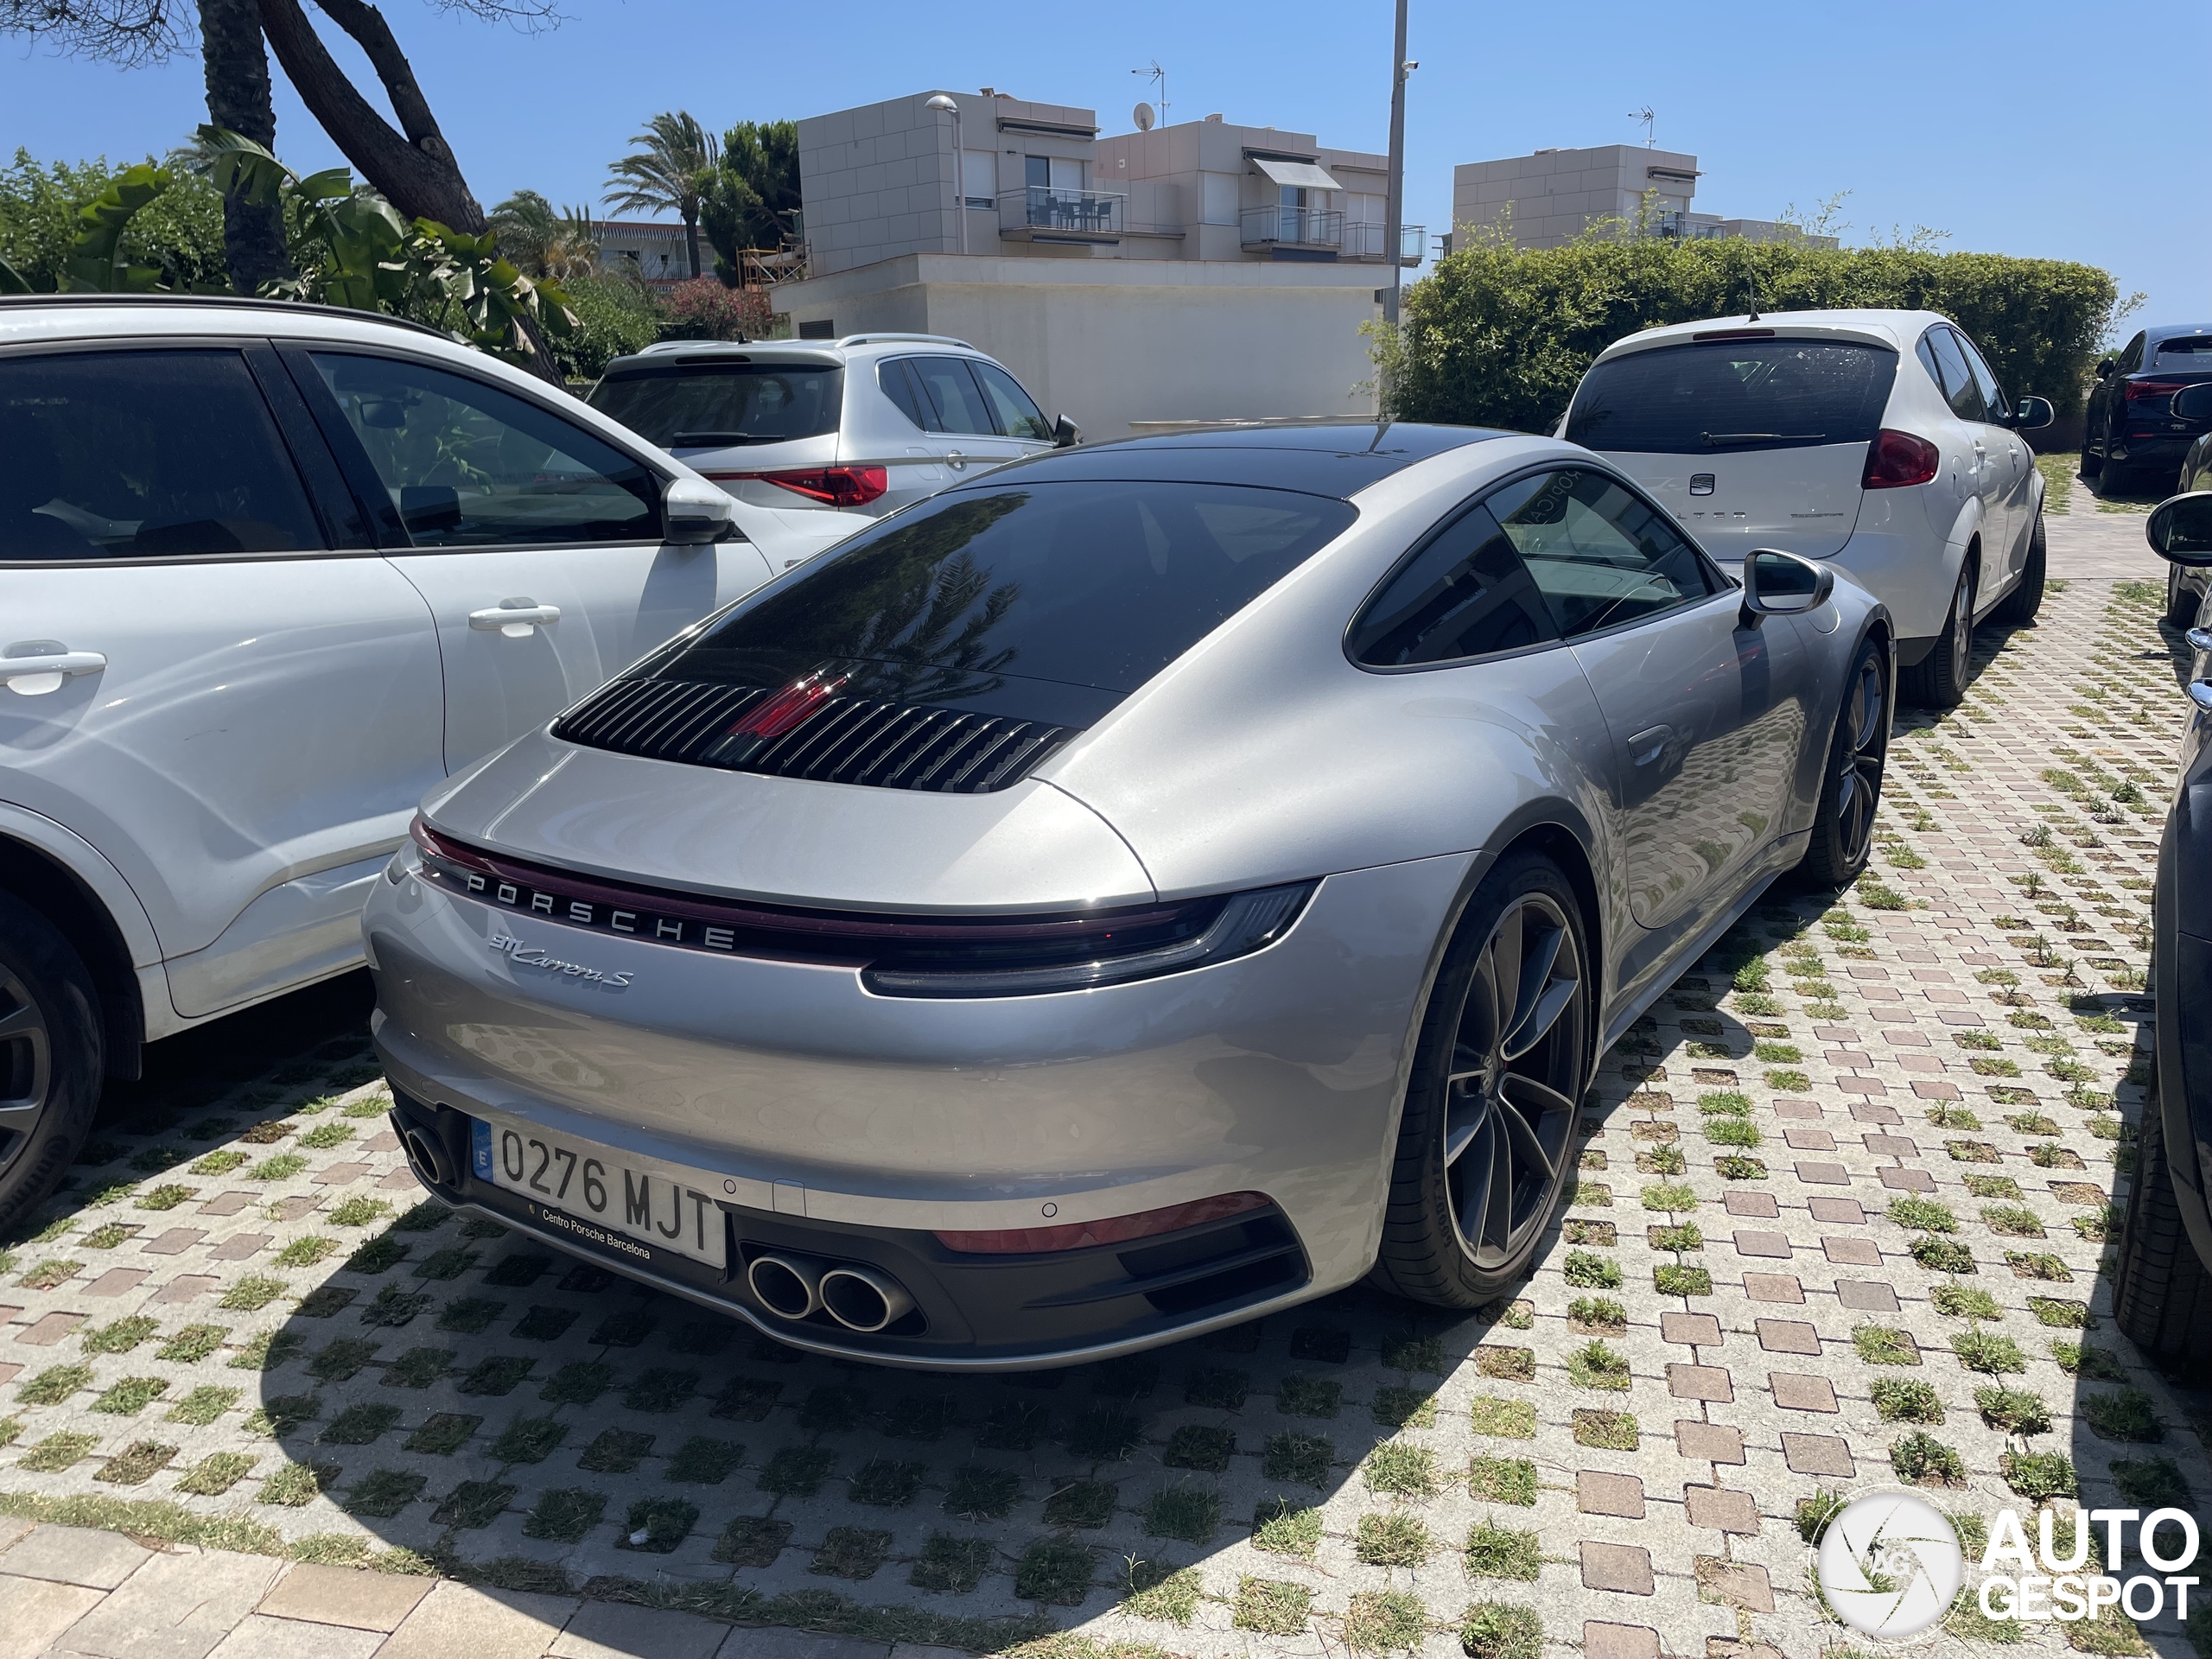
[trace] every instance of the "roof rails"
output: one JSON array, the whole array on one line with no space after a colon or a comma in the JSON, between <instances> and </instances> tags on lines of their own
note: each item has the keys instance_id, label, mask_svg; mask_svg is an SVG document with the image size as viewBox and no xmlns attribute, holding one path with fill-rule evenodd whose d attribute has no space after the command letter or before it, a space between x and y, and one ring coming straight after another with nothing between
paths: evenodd
<instances>
[{"instance_id":1,"label":"roof rails","mask_svg":"<svg viewBox=\"0 0 2212 1659\"><path fill-rule=\"evenodd\" d=\"M842 347L878 343L925 343L956 346L969 350L976 350L969 342L952 337L918 333L881 332L849 335L830 343Z\"/></svg>"},{"instance_id":2,"label":"roof rails","mask_svg":"<svg viewBox=\"0 0 2212 1659\"><path fill-rule=\"evenodd\" d=\"M427 325L387 315L311 302L232 296L163 293L71 293L0 296L0 308L45 306L115 306L152 305L271 311L282 314L328 317L334 315L422 333L451 344L451 336Z\"/></svg>"}]
</instances>

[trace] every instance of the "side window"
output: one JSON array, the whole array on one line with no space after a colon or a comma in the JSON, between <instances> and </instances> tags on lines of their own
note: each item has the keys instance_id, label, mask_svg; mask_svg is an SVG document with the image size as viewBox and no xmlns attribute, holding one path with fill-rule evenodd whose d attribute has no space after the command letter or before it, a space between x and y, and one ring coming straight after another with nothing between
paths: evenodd
<instances>
[{"instance_id":1,"label":"side window","mask_svg":"<svg viewBox=\"0 0 2212 1659\"><path fill-rule=\"evenodd\" d=\"M321 550L326 540L257 384L239 353L227 350L175 350L30 356L0 362L0 560L47 560Z\"/></svg>"},{"instance_id":2,"label":"side window","mask_svg":"<svg viewBox=\"0 0 2212 1659\"><path fill-rule=\"evenodd\" d=\"M1932 342L1934 330L1920 338L1916 351L1916 354L1929 378L1948 404L1950 397L1950 389L1945 385L1942 373Z\"/></svg>"},{"instance_id":3,"label":"side window","mask_svg":"<svg viewBox=\"0 0 2212 1659\"><path fill-rule=\"evenodd\" d=\"M1051 442L1054 433L1034 402L1012 376L995 364L972 360L969 365L981 384L992 412L996 431L1002 435L1027 441Z\"/></svg>"},{"instance_id":4,"label":"side window","mask_svg":"<svg viewBox=\"0 0 2212 1659\"><path fill-rule=\"evenodd\" d=\"M1933 327L1923 338L1923 343L1932 347L1941 371L1941 379L1952 410L1960 419L1979 423L1988 419L1982 393L1967 364L1959 338L1948 328Z\"/></svg>"},{"instance_id":5,"label":"side window","mask_svg":"<svg viewBox=\"0 0 2212 1659\"><path fill-rule=\"evenodd\" d=\"M1542 595L1561 635L1569 639L1618 626L1702 599L1718 589L1696 551L1672 529L1666 515L1612 478L1578 467L1535 475L1503 486L1487 499L1487 504Z\"/></svg>"},{"instance_id":6,"label":"side window","mask_svg":"<svg viewBox=\"0 0 2212 1659\"><path fill-rule=\"evenodd\" d=\"M2140 332L2129 341L2120 356L2117 366L2117 372L2121 374L2130 374L2139 369L2143 362L2147 333Z\"/></svg>"},{"instance_id":7,"label":"side window","mask_svg":"<svg viewBox=\"0 0 2212 1659\"><path fill-rule=\"evenodd\" d=\"M910 372L910 359L896 359L880 361L877 372L879 384L887 397L917 429L930 432L942 429L926 397Z\"/></svg>"},{"instance_id":8,"label":"side window","mask_svg":"<svg viewBox=\"0 0 2212 1659\"><path fill-rule=\"evenodd\" d=\"M965 360L957 358L922 357L906 359L930 402L939 423L935 429L951 434L996 435L996 429Z\"/></svg>"},{"instance_id":9,"label":"side window","mask_svg":"<svg viewBox=\"0 0 2212 1659\"><path fill-rule=\"evenodd\" d=\"M1961 334L1955 334L1954 337L1960 348L1985 406L1985 419L2001 422L2009 406L1991 371L1974 344Z\"/></svg>"},{"instance_id":10,"label":"side window","mask_svg":"<svg viewBox=\"0 0 2212 1659\"><path fill-rule=\"evenodd\" d=\"M311 357L413 546L420 548L658 540L661 518L658 482L646 468L620 450L520 397L429 365L382 357L317 352Z\"/></svg>"},{"instance_id":11,"label":"side window","mask_svg":"<svg viewBox=\"0 0 2212 1659\"><path fill-rule=\"evenodd\" d=\"M1370 667L1395 667L1446 663L1529 646L1558 638L1549 610L1519 556L1487 506L1477 504L1442 527L1391 575L1366 607L1350 631L1348 644L1353 660Z\"/></svg>"}]
</instances>

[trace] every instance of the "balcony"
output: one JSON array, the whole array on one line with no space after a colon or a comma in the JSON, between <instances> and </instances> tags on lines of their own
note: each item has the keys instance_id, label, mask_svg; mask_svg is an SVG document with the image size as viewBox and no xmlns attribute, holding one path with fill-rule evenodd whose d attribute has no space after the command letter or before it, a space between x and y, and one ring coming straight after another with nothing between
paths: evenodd
<instances>
[{"instance_id":1,"label":"balcony","mask_svg":"<svg viewBox=\"0 0 2212 1659\"><path fill-rule=\"evenodd\" d=\"M1103 192L1031 186L998 194L999 233L1003 239L1055 243L1111 244L1118 242L1126 229L1126 199L1122 195Z\"/></svg>"},{"instance_id":2,"label":"balcony","mask_svg":"<svg viewBox=\"0 0 2212 1659\"><path fill-rule=\"evenodd\" d=\"M1336 254L1344 245L1344 214L1339 211L1269 206L1243 209L1240 218L1242 246L1248 251L1296 250Z\"/></svg>"},{"instance_id":3,"label":"balcony","mask_svg":"<svg viewBox=\"0 0 2212 1659\"><path fill-rule=\"evenodd\" d=\"M1378 223L1353 223L1345 227L1343 257L1370 263L1386 263L1387 226ZM1426 230L1423 225L1404 225L1401 228L1399 264L1404 267L1415 267L1421 262L1426 247Z\"/></svg>"}]
</instances>

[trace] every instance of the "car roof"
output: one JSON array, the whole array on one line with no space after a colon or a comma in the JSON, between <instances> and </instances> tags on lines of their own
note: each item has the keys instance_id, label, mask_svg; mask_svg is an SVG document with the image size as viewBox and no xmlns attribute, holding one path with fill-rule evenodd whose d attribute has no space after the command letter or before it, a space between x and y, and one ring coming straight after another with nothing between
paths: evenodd
<instances>
[{"instance_id":1,"label":"car roof","mask_svg":"<svg viewBox=\"0 0 2212 1659\"><path fill-rule=\"evenodd\" d=\"M1766 312L1661 326L1625 337L1608 346L1596 361L1655 347L1694 342L1710 336L1845 339L1860 340L1901 352L1909 349L1928 327L1949 320L1933 311L1866 308L1840 308L1790 312Z\"/></svg>"},{"instance_id":2,"label":"car roof","mask_svg":"<svg viewBox=\"0 0 2212 1659\"><path fill-rule=\"evenodd\" d=\"M142 327L149 318L181 321L188 327L163 327L160 331L264 336L270 331L272 315L313 321L319 327L334 322L402 330L453 345L450 336L426 325L384 315L311 302L218 295L60 293L0 296L0 334L14 339L114 333L118 322Z\"/></svg>"},{"instance_id":3,"label":"car roof","mask_svg":"<svg viewBox=\"0 0 2212 1659\"><path fill-rule=\"evenodd\" d=\"M1363 421L1278 426L1234 427L1146 435L1053 451L1003 467L959 489L970 492L1026 483L1063 481L1203 482L1275 488L1346 498L1421 461L1458 448L1516 435L1491 429L1425 423Z\"/></svg>"},{"instance_id":4,"label":"car roof","mask_svg":"<svg viewBox=\"0 0 2212 1659\"><path fill-rule=\"evenodd\" d=\"M2146 336L2146 349L2153 349L2161 341L2176 337L2212 334L2212 323L2171 323L2161 325L2146 325L2144 331Z\"/></svg>"},{"instance_id":5,"label":"car roof","mask_svg":"<svg viewBox=\"0 0 2212 1659\"><path fill-rule=\"evenodd\" d=\"M775 340L745 341L671 340L655 342L635 353L609 361L607 373L665 367L671 362L680 365L705 364L715 359L779 363L814 362L837 366L857 358L874 359L926 347L939 352L995 361L969 342L948 336L898 332L856 334L835 340Z\"/></svg>"}]
</instances>

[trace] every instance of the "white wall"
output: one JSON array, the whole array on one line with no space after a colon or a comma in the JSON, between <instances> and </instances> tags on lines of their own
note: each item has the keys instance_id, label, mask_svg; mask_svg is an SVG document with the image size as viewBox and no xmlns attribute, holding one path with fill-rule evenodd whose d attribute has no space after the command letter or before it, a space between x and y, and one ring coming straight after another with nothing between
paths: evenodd
<instances>
[{"instance_id":1,"label":"white wall","mask_svg":"<svg viewBox=\"0 0 2212 1659\"><path fill-rule=\"evenodd\" d=\"M1067 414L1094 440L1126 435L1130 422L1373 415L1373 393L1355 389L1374 373L1359 325L1376 315L1371 266L1203 264L1187 260L1040 261L1000 257L916 255L778 289L777 302L797 323L829 319L839 334L893 329L961 337L1007 365L1051 415Z\"/></svg>"}]
</instances>

